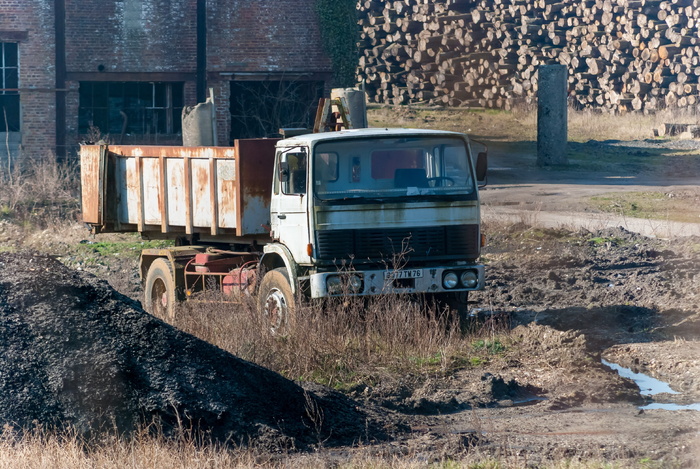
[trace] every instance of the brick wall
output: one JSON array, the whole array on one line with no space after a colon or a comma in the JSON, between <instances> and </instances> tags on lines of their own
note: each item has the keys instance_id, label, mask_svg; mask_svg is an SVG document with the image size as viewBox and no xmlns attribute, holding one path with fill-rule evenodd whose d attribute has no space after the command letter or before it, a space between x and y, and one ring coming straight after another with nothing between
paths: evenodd
<instances>
[{"instance_id":1,"label":"brick wall","mask_svg":"<svg viewBox=\"0 0 700 469\"><path fill-rule=\"evenodd\" d=\"M20 73L19 77L21 112L21 146L23 156L42 157L54 149L56 132L55 117L55 77L54 20L52 0L0 0L0 42L18 42Z\"/></svg>"},{"instance_id":2,"label":"brick wall","mask_svg":"<svg viewBox=\"0 0 700 469\"><path fill-rule=\"evenodd\" d=\"M116 72L140 73L147 72L196 72L196 0L66 0L66 48L67 68L69 72L97 72L101 70L105 73ZM226 0L217 0L225 4Z\"/></svg>"},{"instance_id":3,"label":"brick wall","mask_svg":"<svg viewBox=\"0 0 700 469\"><path fill-rule=\"evenodd\" d=\"M78 143L79 81L171 80L185 82L185 105L196 103L197 0L63 0L65 4L66 56L66 131L68 145ZM315 0L207 0L207 63L208 85L216 90L219 138L221 144L226 144L231 127L228 113L229 79L239 79L241 73L253 73L261 79L277 79L291 75L313 78L330 77L331 65L322 50L314 6ZM20 42L20 76L22 116L22 141L26 154L41 154L53 149L56 141L55 106L55 65L54 0L0 0L0 40L4 31L27 31L26 40Z\"/></svg>"},{"instance_id":4,"label":"brick wall","mask_svg":"<svg viewBox=\"0 0 700 469\"><path fill-rule=\"evenodd\" d=\"M320 33L314 6L316 0L230 0L213 2L208 13L209 34L208 41L210 52L209 67L210 71L284 72L293 71L311 72L318 71L330 71L330 62L322 51Z\"/></svg>"}]
</instances>

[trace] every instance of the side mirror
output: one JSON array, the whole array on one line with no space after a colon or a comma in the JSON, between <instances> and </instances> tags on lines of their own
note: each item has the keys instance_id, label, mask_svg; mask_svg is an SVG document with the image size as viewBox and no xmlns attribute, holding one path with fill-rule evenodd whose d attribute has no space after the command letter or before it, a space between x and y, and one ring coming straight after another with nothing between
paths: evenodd
<instances>
[{"instance_id":1,"label":"side mirror","mask_svg":"<svg viewBox=\"0 0 700 469\"><path fill-rule=\"evenodd\" d=\"M486 186L487 170L487 152L479 152L477 156L476 167L476 177L480 187Z\"/></svg>"},{"instance_id":2,"label":"side mirror","mask_svg":"<svg viewBox=\"0 0 700 469\"><path fill-rule=\"evenodd\" d=\"M290 177L289 163L285 161L283 161L279 163L279 172L280 182L288 182Z\"/></svg>"}]
</instances>

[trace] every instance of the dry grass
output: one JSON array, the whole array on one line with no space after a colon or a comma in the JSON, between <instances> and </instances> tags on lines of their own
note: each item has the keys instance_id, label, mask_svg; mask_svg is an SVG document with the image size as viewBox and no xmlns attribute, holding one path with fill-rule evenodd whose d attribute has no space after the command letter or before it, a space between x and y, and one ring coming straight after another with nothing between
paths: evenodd
<instances>
[{"instance_id":1,"label":"dry grass","mask_svg":"<svg viewBox=\"0 0 700 469\"><path fill-rule=\"evenodd\" d=\"M394 451L365 447L341 453L322 450L318 452L302 454L286 453L273 454L252 448L235 448L212 443L200 444L192 436L184 435L178 439L167 439L151 433L148 428L130 439L115 438L96 443L87 443L71 432L57 433L38 431L19 436L6 428L0 435L0 469L68 469L185 468L190 469L253 468L322 469L328 468L367 469L415 469L428 467L436 469L518 469L524 467L537 467L543 469L595 469L652 468L661 467L650 461L612 463L600 458L582 458L569 455L558 460L532 465L533 461L527 461L506 449L498 459L482 454L477 451L465 452L461 457L440 459L428 462L420 454L408 450L399 455Z\"/></svg>"},{"instance_id":2,"label":"dry grass","mask_svg":"<svg viewBox=\"0 0 700 469\"><path fill-rule=\"evenodd\" d=\"M522 105L510 111L457 109L430 109L406 106L390 108L373 106L368 112L369 124L376 127L397 126L451 130L465 132L478 139L484 139L490 142L534 142L537 138L537 111L534 105ZM697 124L700 120L696 113L677 110L660 111L654 114L633 113L618 115L590 110L582 110L568 109L568 133L570 141L577 142L612 140L634 140L654 138L653 129L662 128L664 123L684 123Z\"/></svg>"},{"instance_id":3,"label":"dry grass","mask_svg":"<svg viewBox=\"0 0 700 469\"><path fill-rule=\"evenodd\" d=\"M77 221L79 216L79 169L74 162L58 163L52 155L46 157L24 160L11 171L0 171L0 218L10 219L40 228L44 228L57 223L62 224L66 220Z\"/></svg>"},{"instance_id":4,"label":"dry grass","mask_svg":"<svg viewBox=\"0 0 700 469\"><path fill-rule=\"evenodd\" d=\"M271 335L252 298L240 304L185 304L176 322L178 327L243 358L279 372L290 378L317 382L341 389L346 389L376 377L378 370L389 369L393 372L445 372L466 360L473 351L469 344L484 332L480 331L464 335L454 314L405 298L387 297L366 300L350 299L325 303L300 304L288 333L284 336Z\"/></svg>"}]
</instances>

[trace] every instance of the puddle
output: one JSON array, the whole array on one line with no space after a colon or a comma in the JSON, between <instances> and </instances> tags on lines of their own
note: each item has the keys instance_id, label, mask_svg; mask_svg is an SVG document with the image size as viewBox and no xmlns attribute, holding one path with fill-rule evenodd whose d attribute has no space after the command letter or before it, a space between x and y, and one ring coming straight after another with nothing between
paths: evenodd
<instances>
[{"instance_id":1,"label":"puddle","mask_svg":"<svg viewBox=\"0 0 700 469\"><path fill-rule=\"evenodd\" d=\"M700 403L696 403L687 405L674 404L670 403L653 403L648 405L640 407L640 409L649 410L657 409L670 410L691 410L700 411Z\"/></svg>"},{"instance_id":2,"label":"puddle","mask_svg":"<svg viewBox=\"0 0 700 469\"><path fill-rule=\"evenodd\" d=\"M548 399L544 397L534 396L529 396L527 397L513 400L513 405L516 406L525 406L529 405L548 400Z\"/></svg>"},{"instance_id":3,"label":"puddle","mask_svg":"<svg viewBox=\"0 0 700 469\"><path fill-rule=\"evenodd\" d=\"M680 394L679 392L675 391L666 383L641 373L636 373L629 369L616 364L601 360L603 364L616 371L622 377L631 379L639 386L641 395L653 395L662 393L675 394Z\"/></svg>"},{"instance_id":4,"label":"puddle","mask_svg":"<svg viewBox=\"0 0 700 469\"><path fill-rule=\"evenodd\" d=\"M638 385L641 394L649 396L662 393L669 394L681 394L675 391L666 383L641 373L636 373L629 369L614 363L607 362L606 360L601 360L603 364L615 371L622 377L632 379ZM657 409L674 411L681 410L691 410L700 411L700 403L695 403L686 405L671 403L657 403L655 402L639 407L640 409L649 410Z\"/></svg>"}]
</instances>

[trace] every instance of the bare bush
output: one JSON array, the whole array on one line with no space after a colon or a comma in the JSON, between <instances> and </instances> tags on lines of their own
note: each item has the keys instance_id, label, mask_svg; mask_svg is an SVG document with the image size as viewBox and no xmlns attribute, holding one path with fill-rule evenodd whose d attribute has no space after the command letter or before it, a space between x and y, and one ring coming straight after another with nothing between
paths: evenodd
<instances>
[{"instance_id":1,"label":"bare bush","mask_svg":"<svg viewBox=\"0 0 700 469\"><path fill-rule=\"evenodd\" d=\"M77 165L71 161L59 163L51 154L41 158L29 159L15 165L11 174L3 173L0 188L0 216L14 218L40 227L44 227L58 221L69 220L73 221L77 220L79 206L79 171Z\"/></svg>"}]
</instances>

